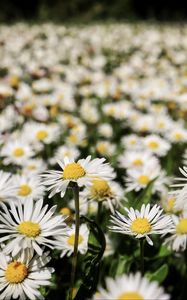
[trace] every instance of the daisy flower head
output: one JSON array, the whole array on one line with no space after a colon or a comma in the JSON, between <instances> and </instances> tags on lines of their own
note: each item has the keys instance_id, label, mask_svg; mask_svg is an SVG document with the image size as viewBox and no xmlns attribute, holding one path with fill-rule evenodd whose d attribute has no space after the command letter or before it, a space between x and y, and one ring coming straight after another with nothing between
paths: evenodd
<instances>
[{"instance_id":1,"label":"daisy flower head","mask_svg":"<svg viewBox=\"0 0 187 300\"><path fill-rule=\"evenodd\" d=\"M17 189L17 185L15 184L13 184L12 178L10 173L6 172L3 172L1 169L0 171L0 201L4 201L13 200L11 199L15 198L15 194Z\"/></svg>"},{"instance_id":2,"label":"daisy flower head","mask_svg":"<svg viewBox=\"0 0 187 300\"><path fill-rule=\"evenodd\" d=\"M5 158L3 158L3 164L7 165L11 164L22 165L20 166L24 165L25 162L34 155L34 153L31 147L26 141L20 139L16 139L18 140L10 141L4 144L1 150L0 155Z\"/></svg>"},{"instance_id":3,"label":"daisy flower head","mask_svg":"<svg viewBox=\"0 0 187 300\"><path fill-rule=\"evenodd\" d=\"M109 227L111 231L133 236L136 238L146 238L147 242L151 245L153 245L153 243L149 236L153 234L165 234L171 231L172 225L172 221L169 215L162 214L163 210L156 204L151 208L150 204L142 204L140 211L136 210L131 207L130 209L126 208L127 216L121 214L121 213L116 210L115 215L111 216L111 221L113 225Z\"/></svg>"},{"instance_id":4,"label":"daisy flower head","mask_svg":"<svg viewBox=\"0 0 187 300\"><path fill-rule=\"evenodd\" d=\"M43 179L43 184L48 186L48 190L52 190L49 196L50 199L54 194L61 192L61 197L63 197L70 182L76 182L80 188L82 186L90 185L92 180L99 178L106 179L114 178L114 172L112 168L108 163L104 163L105 158L96 158L92 160L90 155L85 159L81 159L76 162L72 158L65 157L63 161L57 161L62 170L60 171L49 171L41 175Z\"/></svg>"},{"instance_id":5,"label":"daisy flower head","mask_svg":"<svg viewBox=\"0 0 187 300\"><path fill-rule=\"evenodd\" d=\"M143 143L147 150L148 150L152 153L156 154L156 155L161 157L166 155L169 150L171 147L170 143L169 143L164 139L160 137L157 135L150 135L144 138L143 139Z\"/></svg>"},{"instance_id":6,"label":"daisy flower head","mask_svg":"<svg viewBox=\"0 0 187 300\"><path fill-rule=\"evenodd\" d=\"M51 273L54 272L54 269L45 265L50 261L49 253L45 252L42 256L34 255L33 251L28 249L21 252L19 256L18 255L13 257L7 255L0 251L0 283L1 299L16 299L18 298L24 300L29 299L33 300L40 299L45 299L42 295L39 290L40 287L50 285Z\"/></svg>"},{"instance_id":7,"label":"daisy flower head","mask_svg":"<svg viewBox=\"0 0 187 300\"><path fill-rule=\"evenodd\" d=\"M75 237L75 226L74 223L69 229L68 227L67 232L66 236L56 236L57 245L56 247L57 249L62 251L61 253L61 257L65 256L65 255L69 256L73 253L74 249ZM89 230L86 224L81 224L80 227L79 231L78 246L78 252L82 253L80 254L84 254L87 252L88 246Z\"/></svg>"},{"instance_id":8,"label":"daisy flower head","mask_svg":"<svg viewBox=\"0 0 187 300\"><path fill-rule=\"evenodd\" d=\"M127 150L121 156L120 155L118 160L119 162L119 166L123 168L129 168L140 169L142 168L149 163L149 165L153 165L158 164L158 159L154 156L148 151L142 150Z\"/></svg>"},{"instance_id":9,"label":"daisy flower head","mask_svg":"<svg viewBox=\"0 0 187 300\"><path fill-rule=\"evenodd\" d=\"M6 244L3 249L4 253L9 254L16 255L23 249L32 248L36 251L38 255L42 255L43 251L42 246L44 245L52 249L55 247L54 235L66 234L66 224L64 223L64 219L62 215L55 215L56 206L51 207L48 211L48 205L43 206L43 199L34 202L32 198L26 198L23 205L20 199L15 203L10 201L10 211L4 203L1 204L2 210L0 213L0 217L1 225L0 232L3 236L0 237L0 243L5 242Z\"/></svg>"},{"instance_id":10,"label":"daisy flower head","mask_svg":"<svg viewBox=\"0 0 187 300\"><path fill-rule=\"evenodd\" d=\"M130 273L129 275L124 274L115 278L115 279L108 277L106 280L106 289L99 287L97 292L93 298L95 300L104 300L102 299L109 300L113 299L120 300L153 300L157 299L162 300L169 300L170 296L164 292L164 289L158 285L157 281L150 282L146 277L142 277L139 272L135 274Z\"/></svg>"},{"instance_id":11,"label":"daisy flower head","mask_svg":"<svg viewBox=\"0 0 187 300\"><path fill-rule=\"evenodd\" d=\"M187 215L184 214L180 216L172 215L171 218L172 216L173 225L173 229L170 236L167 238L166 239L164 243L165 244L171 249L175 251L183 251L186 249L187 245Z\"/></svg>"},{"instance_id":12,"label":"daisy flower head","mask_svg":"<svg viewBox=\"0 0 187 300\"><path fill-rule=\"evenodd\" d=\"M15 194L15 196L24 202L27 197L31 198L35 200L40 199L42 196L43 198L45 188L44 187L41 183L40 181L40 177L36 175L32 175L28 174L30 175L15 175L13 179L13 183L14 181L17 185L17 190Z\"/></svg>"},{"instance_id":13,"label":"daisy flower head","mask_svg":"<svg viewBox=\"0 0 187 300\"><path fill-rule=\"evenodd\" d=\"M123 191L120 185L117 183L111 180L104 180L99 178L97 179L92 180L91 185L92 186L89 186L80 193L80 196L86 200L95 201L99 203L100 202L104 202L110 209L113 214L114 210L113 206L118 206L120 203L120 201L123 197Z\"/></svg>"}]
</instances>

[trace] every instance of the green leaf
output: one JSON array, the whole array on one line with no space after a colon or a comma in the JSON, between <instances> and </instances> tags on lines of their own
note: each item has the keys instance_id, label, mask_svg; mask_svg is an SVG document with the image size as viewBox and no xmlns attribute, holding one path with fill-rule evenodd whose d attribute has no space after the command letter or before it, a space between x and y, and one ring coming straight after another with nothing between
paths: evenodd
<instances>
[{"instance_id":1,"label":"green leaf","mask_svg":"<svg viewBox=\"0 0 187 300\"><path fill-rule=\"evenodd\" d=\"M168 274L168 266L165 264L161 266L158 270L151 274L152 273L147 273L146 275L149 279L151 281L157 281L158 283L162 283L164 281Z\"/></svg>"},{"instance_id":2,"label":"green leaf","mask_svg":"<svg viewBox=\"0 0 187 300\"><path fill-rule=\"evenodd\" d=\"M90 229L90 232L88 244L88 250L85 256L84 263L83 272L83 276L82 283L74 299L75 300L80 300L90 298L95 291L96 289L99 277L99 269L101 260L105 249L106 243L104 234L100 227L93 221L90 220L86 217L81 217L81 221L82 220L87 223Z\"/></svg>"}]
</instances>

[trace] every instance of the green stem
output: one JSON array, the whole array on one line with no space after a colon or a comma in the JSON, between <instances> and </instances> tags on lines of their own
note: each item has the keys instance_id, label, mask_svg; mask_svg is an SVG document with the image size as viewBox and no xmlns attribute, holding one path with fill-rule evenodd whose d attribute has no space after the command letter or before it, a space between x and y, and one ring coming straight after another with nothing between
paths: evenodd
<instances>
[{"instance_id":1,"label":"green stem","mask_svg":"<svg viewBox=\"0 0 187 300\"><path fill-rule=\"evenodd\" d=\"M99 225L101 218L102 204L102 203L103 202L99 201L98 204L97 218L97 222Z\"/></svg>"},{"instance_id":2,"label":"green stem","mask_svg":"<svg viewBox=\"0 0 187 300\"><path fill-rule=\"evenodd\" d=\"M75 204L75 235L74 246L74 250L72 260L71 280L70 290L69 299L72 300L73 298L73 294L75 278L77 262L78 249L79 233L80 221L79 204L79 188L77 184L78 183L74 183L72 187L73 188L73 192Z\"/></svg>"},{"instance_id":3,"label":"green stem","mask_svg":"<svg viewBox=\"0 0 187 300\"><path fill-rule=\"evenodd\" d=\"M145 242L144 238L141 238L140 241L140 259L141 271L142 277L144 274L144 242Z\"/></svg>"}]
</instances>

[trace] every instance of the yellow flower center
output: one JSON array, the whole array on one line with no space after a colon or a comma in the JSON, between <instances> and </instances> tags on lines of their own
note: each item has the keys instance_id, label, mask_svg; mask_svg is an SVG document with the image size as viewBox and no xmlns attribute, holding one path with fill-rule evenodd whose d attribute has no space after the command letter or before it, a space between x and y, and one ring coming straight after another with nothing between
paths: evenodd
<instances>
[{"instance_id":1,"label":"yellow flower center","mask_svg":"<svg viewBox=\"0 0 187 300\"><path fill-rule=\"evenodd\" d=\"M91 193L92 197L97 198L99 200L101 198L103 198L111 195L111 191L110 187L107 182L108 181L102 180L93 180L92 183L93 183L91 187Z\"/></svg>"},{"instance_id":2,"label":"yellow flower center","mask_svg":"<svg viewBox=\"0 0 187 300\"><path fill-rule=\"evenodd\" d=\"M135 292L124 292L126 293L122 293L117 299L118 300L144 300L144 299L139 293Z\"/></svg>"},{"instance_id":3,"label":"yellow flower center","mask_svg":"<svg viewBox=\"0 0 187 300\"><path fill-rule=\"evenodd\" d=\"M153 149L153 150L158 148L159 144L157 141L151 141L151 143L150 141L148 145L149 147L149 148Z\"/></svg>"},{"instance_id":4,"label":"yellow flower center","mask_svg":"<svg viewBox=\"0 0 187 300\"><path fill-rule=\"evenodd\" d=\"M141 159L136 159L133 161L133 165L138 167L143 165L143 163Z\"/></svg>"},{"instance_id":5,"label":"yellow flower center","mask_svg":"<svg viewBox=\"0 0 187 300\"><path fill-rule=\"evenodd\" d=\"M183 218L183 220L182 218L178 224L177 224L176 228L176 232L179 234L187 234L187 218Z\"/></svg>"},{"instance_id":6,"label":"yellow flower center","mask_svg":"<svg viewBox=\"0 0 187 300\"><path fill-rule=\"evenodd\" d=\"M43 140L48 137L48 132L45 130L41 130L37 132L36 135L37 139L39 140Z\"/></svg>"},{"instance_id":7,"label":"yellow flower center","mask_svg":"<svg viewBox=\"0 0 187 300\"><path fill-rule=\"evenodd\" d=\"M13 154L15 157L19 157L23 156L25 152L24 151L22 148L15 148L13 152Z\"/></svg>"},{"instance_id":8,"label":"yellow flower center","mask_svg":"<svg viewBox=\"0 0 187 300\"><path fill-rule=\"evenodd\" d=\"M75 234L72 234L72 235L68 237L67 242L69 245L74 246L75 238ZM79 235L78 242L78 244L81 244L82 243L84 239L82 235Z\"/></svg>"},{"instance_id":9,"label":"yellow flower center","mask_svg":"<svg viewBox=\"0 0 187 300\"><path fill-rule=\"evenodd\" d=\"M28 271L27 267L23 263L16 261L9 263L5 272L5 277L8 282L13 284L17 284L20 283L27 277Z\"/></svg>"},{"instance_id":10,"label":"yellow flower center","mask_svg":"<svg viewBox=\"0 0 187 300\"><path fill-rule=\"evenodd\" d=\"M73 179L75 180L84 176L86 173L83 167L78 163L74 163L76 162L68 164L67 164L64 169L63 174L63 178L66 179L70 180Z\"/></svg>"},{"instance_id":11,"label":"yellow flower center","mask_svg":"<svg viewBox=\"0 0 187 300\"><path fill-rule=\"evenodd\" d=\"M143 185L147 185L149 183L150 179L147 175L140 175L138 179L138 183Z\"/></svg>"},{"instance_id":12,"label":"yellow flower center","mask_svg":"<svg viewBox=\"0 0 187 300\"><path fill-rule=\"evenodd\" d=\"M167 207L167 212L172 212L173 210L176 199L174 197L169 199L168 198Z\"/></svg>"},{"instance_id":13,"label":"yellow flower center","mask_svg":"<svg viewBox=\"0 0 187 300\"><path fill-rule=\"evenodd\" d=\"M136 145L137 143L138 142L134 139L133 139L129 141L129 144L132 145Z\"/></svg>"},{"instance_id":14,"label":"yellow flower center","mask_svg":"<svg viewBox=\"0 0 187 300\"><path fill-rule=\"evenodd\" d=\"M27 236L28 237L35 237L39 235L41 231L39 224L29 221L25 221L21 223L17 226L17 228L18 232L22 234Z\"/></svg>"},{"instance_id":15,"label":"yellow flower center","mask_svg":"<svg viewBox=\"0 0 187 300\"><path fill-rule=\"evenodd\" d=\"M19 196L25 196L29 195L32 191L32 189L26 184L22 184L24 185L20 185L18 193Z\"/></svg>"},{"instance_id":16,"label":"yellow flower center","mask_svg":"<svg viewBox=\"0 0 187 300\"><path fill-rule=\"evenodd\" d=\"M99 143L96 148L97 148L97 151L101 154L106 154L107 150L106 144L102 143Z\"/></svg>"},{"instance_id":17,"label":"yellow flower center","mask_svg":"<svg viewBox=\"0 0 187 300\"><path fill-rule=\"evenodd\" d=\"M147 218L138 218L134 220L131 225L131 230L136 233L139 234L143 234L147 233L151 231L151 226Z\"/></svg>"},{"instance_id":18,"label":"yellow flower center","mask_svg":"<svg viewBox=\"0 0 187 300\"><path fill-rule=\"evenodd\" d=\"M181 140L183 138L183 134L179 132L175 133L175 136L176 140Z\"/></svg>"},{"instance_id":19,"label":"yellow flower center","mask_svg":"<svg viewBox=\"0 0 187 300\"><path fill-rule=\"evenodd\" d=\"M60 213L63 215L67 216L71 215L71 211L68 207L64 207L60 209Z\"/></svg>"}]
</instances>

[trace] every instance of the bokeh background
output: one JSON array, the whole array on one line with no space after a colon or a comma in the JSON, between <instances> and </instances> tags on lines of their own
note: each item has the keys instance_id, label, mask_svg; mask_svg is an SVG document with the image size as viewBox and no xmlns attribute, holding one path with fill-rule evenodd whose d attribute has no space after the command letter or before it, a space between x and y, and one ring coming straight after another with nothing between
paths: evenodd
<instances>
[{"instance_id":1,"label":"bokeh background","mask_svg":"<svg viewBox=\"0 0 187 300\"><path fill-rule=\"evenodd\" d=\"M0 0L0 22L13 22L21 19L33 21L38 20L45 21L50 19L53 21L78 21L109 20L123 20L127 19L133 21L139 19L145 20L174 21L183 21L187 19L187 1L176 1L166 0L162 1L138 0L118 0L114 1L108 0L34 0L30 1L18 0Z\"/></svg>"}]
</instances>

